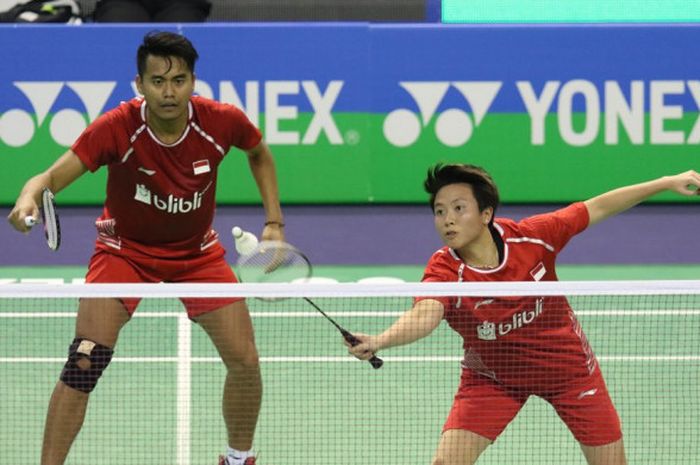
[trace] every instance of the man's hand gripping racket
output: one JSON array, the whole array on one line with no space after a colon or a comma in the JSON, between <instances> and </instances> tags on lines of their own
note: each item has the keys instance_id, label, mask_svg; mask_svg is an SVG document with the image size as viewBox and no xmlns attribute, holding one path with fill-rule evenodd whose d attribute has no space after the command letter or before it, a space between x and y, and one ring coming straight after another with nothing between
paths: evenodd
<instances>
[{"instance_id":1,"label":"man's hand gripping racket","mask_svg":"<svg viewBox=\"0 0 700 465\"><path fill-rule=\"evenodd\" d=\"M285 242L273 241L262 241L254 248L240 255L237 264L237 272L242 282L279 283L307 279L312 276L312 266L307 257L295 247ZM308 303L332 324L341 334L346 341L352 346L358 345L361 341L348 331L342 327L309 298L303 298ZM383 361L375 355L367 361L376 369L381 368Z\"/></svg>"},{"instance_id":2,"label":"man's hand gripping racket","mask_svg":"<svg viewBox=\"0 0 700 465\"><path fill-rule=\"evenodd\" d=\"M42 192L41 218L40 220L43 224L44 231L48 247L55 252L60 247L61 239L59 218L56 209L54 195L50 189L44 188ZM28 228L32 228L39 220L31 216L26 216L24 219L25 224Z\"/></svg>"}]
</instances>

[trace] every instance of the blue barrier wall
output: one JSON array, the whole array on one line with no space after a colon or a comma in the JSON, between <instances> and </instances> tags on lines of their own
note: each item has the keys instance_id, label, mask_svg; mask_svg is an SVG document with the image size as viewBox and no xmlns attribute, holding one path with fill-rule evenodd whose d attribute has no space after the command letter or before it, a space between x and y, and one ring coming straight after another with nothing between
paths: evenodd
<instances>
[{"instance_id":1,"label":"blue barrier wall","mask_svg":"<svg viewBox=\"0 0 700 465\"><path fill-rule=\"evenodd\" d=\"M420 185L427 167L438 161L471 162L488 168L500 186L505 203L567 202L592 196L607 189L698 166L697 147L700 143L700 62L691 58L700 39L700 25L531 26L395 25L343 23L339 24L235 24L157 25L185 33L201 52L196 89L200 94L241 106L262 129L278 160L282 198L286 203L421 203L425 198ZM1 26L0 94L0 204L10 204L25 179L50 164L100 112L134 96L135 52L143 34L154 25L112 26ZM219 200L226 204L256 203L257 193L242 156L232 156L222 166ZM60 195L66 203L100 204L105 173L86 177ZM681 201L668 194L655 200Z\"/></svg>"},{"instance_id":2,"label":"blue barrier wall","mask_svg":"<svg viewBox=\"0 0 700 465\"><path fill-rule=\"evenodd\" d=\"M241 105L262 126L278 160L282 197L285 204L352 203L347 207L296 207L303 220L291 216L290 239L311 250L329 244L314 260L323 263L420 263L438 245L424 207L394 206L398 203L422 204L426 199L420 185L427 166L439 160L478 163L491 170L507 202L564 202L588 197L617 186L700 166L697 147L700 142L700 62L692 58L700 38L700 25L568 26L530 26L382 25L354 24L239 24L161 25L157 28L184 32L200 49L197 92ZM143 35L155 25L66 27L62 26L0 26L0 204L11 205L25 179L47 166L70 144L71 132L93 120L104 110L134 96L135 51ZM700 259L691 245L699 216L697 205L644 208L586 233L586 247L561 258L573 263L694 263ZM58 262L83 263L94 233L90 214L75 210L76 226L65 226L86 247L57 256L17 253L13 243L21 239L5 227L0 234L4 264ZM218 196L223 203L257 203L257 195L242 157L232 157L223 164ZM75 203L99 204L104 194L104 173L87 176L58 196L59 209ZM221 209L218 227L224 232L234 223L257 225L256 209ZM365 233L345 238L348 218L364 227ZM317 140L303 140L315 123ZM548 208L513 210L516 216ZM361 204L388 203L384 209Z\"/></svg>"}]
</instances>

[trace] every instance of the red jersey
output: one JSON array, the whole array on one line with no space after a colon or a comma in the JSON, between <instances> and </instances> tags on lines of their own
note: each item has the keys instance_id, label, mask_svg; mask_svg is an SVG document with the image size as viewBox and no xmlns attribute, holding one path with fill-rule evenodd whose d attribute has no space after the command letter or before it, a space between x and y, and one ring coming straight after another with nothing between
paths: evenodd
<instances>
[{"instance_id":1,"label":"red jersey","mask_svg":"<svg viewBox=\"0 0 700 465\"><path fill-rule=\"evenodd\" d=\"M445 310L444 318L452 328L463 337L465 354L464 366L512 387L538 391L561 385L594 372L598 363L566 298L562 296L536 297L485 297L463 297L435 298L443 303ZM497 268L485 270L471 267L462 261L454 250L444 247L433 254L425 270L423 282L499 281L556 281L555 258L571 237L585 229L589 221L588 211L583 203L576 203L552 213L534 216L518 222L508 219L497 218L493 223L503 242L503 260Z\"/></svg>"},{"instance_id":2,"label":"red jersey","mask_svg":"<svg viewBox=\"0 0 700 465\"><path fill-rule=\"evenodd\" d=\"M195 96L190 99L188 110L188 123L181 137L173 144L166 144L159 140L146 123L146 102L141 98L135 98L102 115L89 126L72 146L72 150L92 172L101 166L108 165L107 193L102 216L96 222L98 233L97 248L128 254L132 251L160 256L181 257L199 253L218 242L218 235L211 229L215 208L215 196L218 165L232 146L246 151L256 146L262 139L261 133L248 119L243 112L234 106Z\"/></svg>"}]
</instances>

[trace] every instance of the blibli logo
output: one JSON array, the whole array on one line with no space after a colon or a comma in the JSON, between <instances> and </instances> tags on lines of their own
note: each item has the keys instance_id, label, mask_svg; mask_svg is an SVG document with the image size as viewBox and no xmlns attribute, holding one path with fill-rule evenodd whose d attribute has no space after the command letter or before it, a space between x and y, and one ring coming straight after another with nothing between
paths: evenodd
<instances>
[{"instance_id":1,"label":"blibli logo","mask_svg":"<svg viewBox=\"0 0 700 465\"><path fill-rule=\"evenodd\" d=\"M544 310L543 305L544 301L541 297L535 300L535 307L531 310L526 310L513 314L511 320L506 322L502 322L497 325L493 322L485 321L481 324L477 326L477 337L482 340L491 341L495 340L500 336L504 336L513 331L517 330L534 322L536 318L540 316Z\"/></svg>"},{"instance_id":2,"label":"blibli logo","mask_svg":"<svg viewBox=\"0 0 700 465\"><path fill-rule=\"evenodd\" d=\"M494 322L485 321L481 324L477 326L477 334L479 339L484 340L496 340L496 328Z\"/></svg>"},{"instance_id":3,"label":"blibli logo","mask_svg":"<svg viewBox=\"0 0 700 465\"><path fill-rule=\"evenodd\" d=\"M193 211L201 207L203 196L211 185L211 183L201 192L195 192L191 199L187 199L176 197L171 194L164 198L152 193L144 184L137 184L134 199L142 203L153 206L157 209L171 214L186 213Z\"/></svg>"},{"instance_id":4,"label":"blibli logo","mask_svg":"<svg viewBox=\"0 0 700 465\"><path fill-rule=\"evenodd\" d=\"M450 88L456 89L464 98L471 108L471 115L462 109L458 108L450 108L438 114L435 120L435 130L437 138L442 144L452 147L457 147L466 144L471 137L475 128L479 126L497 95L502 85L501 81L485 81L413 82L405 81L398 84L412 97L418 108L419 114L405 108L396 109L388 114L383 125L384 137L393 145L399 147L408 147L416 142L424 129L431 121L436 114L439 106Z\"/></svg>"},{"instance_id":5,"label":"blibli logo","mask_svg":"<svg viewBox=\"0 0 700 465\"><path fill-rule=\"evenodd\" d=\"M29 143L35 135L36 131L44 125L50 112L62 92L68 87L80 100L84 107L83 111L71 108L65 108L55 111L48 124L49 133L56 143L63 146L70 146L87 126L98 117L103 110L117 83L113 81L100 82L96 81L71 81L67 82L55 81L18 81L12 83L28 100L36 117L36 121L30 112L17 108L6 111L0 116L0 141L11 147L21 147ZM87 112L87 120L83 114Z\"/></svg>"}]
</instances>

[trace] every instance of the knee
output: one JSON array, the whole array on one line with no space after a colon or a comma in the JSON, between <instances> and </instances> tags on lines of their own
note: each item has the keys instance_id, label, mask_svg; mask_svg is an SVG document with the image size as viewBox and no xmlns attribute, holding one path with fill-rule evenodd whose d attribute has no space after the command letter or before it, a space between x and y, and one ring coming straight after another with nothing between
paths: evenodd
<instances>
[{"instance_id":1,"label":"knee","mask_svg":"<svg viewBox=\"0 0 700 465\"><path fill-rule=\"evenodd\" d=\"M95 387L103 372L109 364L111 360L113 352L111 348L104 346L84 338L75 338L69 349L68 359L61 373L60 379L63 383L72 388L85 393L90 393Z\"/></svg>"},{"instance_id":2,"label":"knee","mask_svg":"<svg viewBox=\"0 0 700 465\"><path fill-rule=\"evenodd\" d=\"M246 350L239 351L226 354L222 354L222 359L228 371L239 372L247 372L259 370L259 356L254 344L253 346L247 347Z\"/></svg>"}]
</instances>

